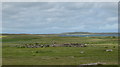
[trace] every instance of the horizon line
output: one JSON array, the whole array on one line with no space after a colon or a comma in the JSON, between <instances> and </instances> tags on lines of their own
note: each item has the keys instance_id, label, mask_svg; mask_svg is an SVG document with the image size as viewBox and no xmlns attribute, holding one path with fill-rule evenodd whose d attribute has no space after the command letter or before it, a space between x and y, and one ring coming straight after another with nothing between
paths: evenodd
<instances>
[{"instance_id":1,"label":"horizon line","mask_svg":"<svg viewBox=\"0 0 120 67\"><path fill-rule=\"evenodd\" d=\"M5 32L7 33L0 33L1 34L66 34L69 33L67 34L72 33L120 33L120 32L69 32L57 33L11 33Z\"/></svg>"}]
</instances>

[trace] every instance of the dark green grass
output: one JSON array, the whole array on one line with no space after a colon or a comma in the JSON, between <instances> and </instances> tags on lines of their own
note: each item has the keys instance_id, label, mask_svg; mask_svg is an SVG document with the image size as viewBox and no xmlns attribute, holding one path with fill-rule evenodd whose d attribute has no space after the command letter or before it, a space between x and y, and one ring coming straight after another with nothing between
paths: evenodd
<instances>
[{"instance_id":1,"label":"dark green grass","mask_svg":"<svg viewBox=\"0 0 120 67\"><path fill-rule=\"evenodd\" d=\"M99 62L106 63L103 65L117 65L118 63L118 53L117 38L107 37L56 37L44 37L36 35L7 35L7 37L4 37L2 41L3 41L3 65L78 65L82 64L93 63ZM89 47L56 47L38 48L19 48L13 46L17 45L20 45L28 43L35 43L37 42L43 44L52 44L54 40L57 44L69 43L84 43L91 44L87 46ZM105 50L107 49L113 49L113 51L111 52L106 52ZM82 53L81 55L80 51L84 51L83 55ZM106 46L109 48L104 48L104 46ZM116 46L114 49L113 46Z\"/></svg>"},{"instance_id":2,"label":"dark green grass","mask_svg":"<svg viewBox=\"0 0 120 67\"><path fill-rule=\"evenodd\" d=\"M13 44L19 44L32 43L36 43L37 42L43 44L52 44L54 40L56 42L58 43L56 44L70 43L80 43L95 44L109 44L107 43L113 44L117 44L117 38L105 37L56 37L58 36L54 37L42 37L38 35L7 35L7 37L4 37L2 40L3 43L7 43L8 45L8 43Z\"/></svg>"}]
</instances>

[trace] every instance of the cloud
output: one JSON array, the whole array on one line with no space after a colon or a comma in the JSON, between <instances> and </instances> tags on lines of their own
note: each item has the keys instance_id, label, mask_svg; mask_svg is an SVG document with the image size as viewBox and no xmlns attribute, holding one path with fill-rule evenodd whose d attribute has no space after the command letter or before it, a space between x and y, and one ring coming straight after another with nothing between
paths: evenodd
<instances>
[{"instance_id":1,"label":"cloud","mask_svg":"<svg viewBox=\"0 0 120 67\"><path fill-rule=\"evenodd\" d=\"M97 32L109 32L107 31L109 28L109 31L116 31L117 29L114 24L117 24L117 13L118 15L117 7L117 3L101 3L93 2L89 3L79 2L7 2L2 4L3 20L3 32L7 32L9 33L13 32L22 33L22 32L27 33L55 33L72 32L80 32L84 31ZM103 27L105 28L102 28Z\"/></svg>"},{"instance_id":2,"label":"cloud","mask_svg":"<svg viewBox=\"0 0 120 67\"><path fill-rule=\"evenodd\" d=\"M116 22L118 21L118 17L110 17L106 19L107 21L111 22L115 21L113 22Z\"/></svg>"},{"instance_id":3,"label":"cloud","mask_svg":"<svg viewBox=\"0 0 120 67\"><path fill-rule=\"evenodd\" d=\"M0 1L0 32L2 32L2 3Z\"/></svg>"},{"instance_id":4,"label":"cloud","mask_svg":"<svg viewBox=\"0 0 120 67\"><path fill-rule=\"evenodd\" d=\"M118 24L111 24L113 25L108 24L107 25L103 25L105 26L99 28L99 29L106 30L117 30L118 28Z\"/></svg>"}]
</instances>

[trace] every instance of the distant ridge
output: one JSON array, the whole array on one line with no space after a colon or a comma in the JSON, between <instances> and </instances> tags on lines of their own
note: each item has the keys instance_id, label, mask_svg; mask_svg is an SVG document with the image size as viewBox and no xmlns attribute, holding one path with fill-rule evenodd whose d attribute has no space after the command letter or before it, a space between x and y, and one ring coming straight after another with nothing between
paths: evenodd
<instances>
[{"instance_id":1,"label":"distant ridge","mask_svg":"<svg viewBox=\"0 0 120 67\"><path fill-rule=\"evenodd\" d=\"M89 32L68 32L66 33L61 33L64 34L92 34Z\"/></svg>"},{"instance_id":2,"label":"distant ridge","mask_svg":"<svg viewBox=\"0 0 120 67\"><path fill-rule=\"evenodd\" d=\"M99 33L85 32L67 32L65 33L57 33L57 35L64 34L120 34L120 33L116 32L108 32L106 33L104 32L102 33L103 32ZM2 35L33 35L30 33L0 33ZM36 34L34 35L40 35L38 34L40 33ZM39 34L42 35L46 35L44 34ZM45 34L48 35L50 34Z\"/></svg>"},{"instance_id":3,"label":"distant ridge","mask_svg":"<svg viewBox=\"0 0 120 67\"><path fill-rule=\"evenodd\" d=\"M70 32L66 33L61 33L64 34L119 34L117 32L105 33L97 33L85 32Z\"/></svg>"}]
</instances>

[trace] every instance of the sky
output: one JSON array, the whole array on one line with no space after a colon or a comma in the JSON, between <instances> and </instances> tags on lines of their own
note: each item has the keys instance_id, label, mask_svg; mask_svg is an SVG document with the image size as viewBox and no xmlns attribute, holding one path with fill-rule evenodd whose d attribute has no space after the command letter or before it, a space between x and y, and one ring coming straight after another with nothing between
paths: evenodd
<instances>
[{"instance_id":1,"label":"sky","mask_svg":"<svg viewBox=\"0 0 120 67\"><path fill-rule=\"evenodd\" d=\"M52 34L70 32L118 32L118 3L116 2L3 2L2 5L2 33L21 33L38 34Z\"/></svg>"}]
</instances>

